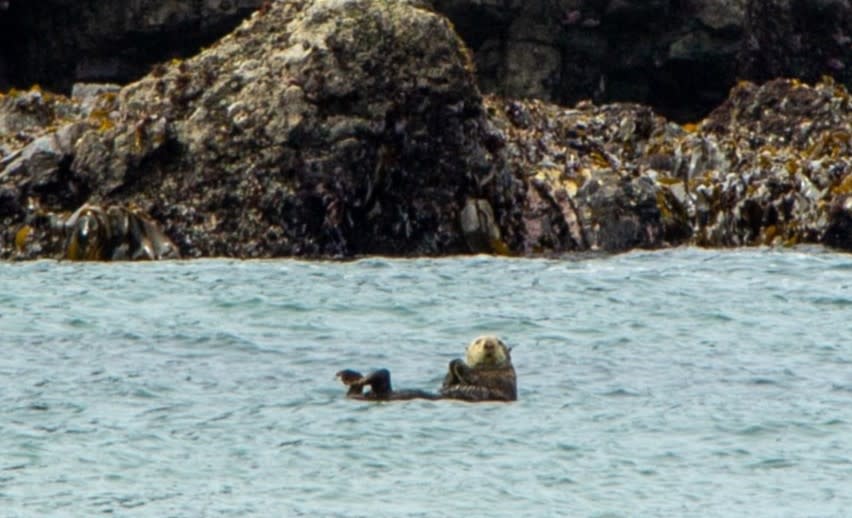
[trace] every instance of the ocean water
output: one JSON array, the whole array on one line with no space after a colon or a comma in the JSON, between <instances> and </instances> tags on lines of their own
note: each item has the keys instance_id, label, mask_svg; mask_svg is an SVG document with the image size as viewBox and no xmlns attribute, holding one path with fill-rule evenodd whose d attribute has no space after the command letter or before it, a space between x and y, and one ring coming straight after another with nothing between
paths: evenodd
<instances>
[{"instance_id":1,"label":"ocean water","mask_svg":"<svg viewBox=\"0 0 852 518\"><path fill-rule=\"evenodd\" d=\"M819 249L713 251L688 249L554 260L518 260L481 257L409 260L374 258L346 263L212 260L137 264L6 263L0 272L0 517L85 516L205 517L210 516L570 516L574 517L723 516L850 516L852 492L852 257ZM438 389L448 362L462 355L466 342L483 333L497 333L511 346L519 380L519 402L509 404L442 401L367 403L347 400L334 375L340 368L390 368L396 387Z\"/></svg>"}]
</instances>

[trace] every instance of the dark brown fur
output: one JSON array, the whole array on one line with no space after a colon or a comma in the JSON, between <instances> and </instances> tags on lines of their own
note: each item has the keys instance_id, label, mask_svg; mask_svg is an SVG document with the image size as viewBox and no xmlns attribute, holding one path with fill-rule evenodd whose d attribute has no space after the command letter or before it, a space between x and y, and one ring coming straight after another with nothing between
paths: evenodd
<instances>
[{"instance_id":1,"label":"dark brown fur","mask_svg":"<svg viewBox=\"0 0 852 518\"><path fill-rule=\"evenodd\" d=\"M457 399L474 402L483 401L517 401L516 374L510 360L501 366L485 366L469 367L461 360L453 360L450 364L449 370L441 389L441 395L446 398Z\"/></svg>"},{"instance_id":2,"label":"dark brown fur","mask_svg":"<svg viewBox=\"0 0 852 518\"><path fill-rule=\"evenodd\" d=\"M356 371L346 369L337 373L337 378L349 387L347 397L353 399L373 401L392 401L418 399L440 399L439 395L420 390L412 389L393 390L390 377L390 372L386 369L380 369L365 376ZM371 388L366 394L363 390L366 385Z\"/></svg>"}]
</instances>

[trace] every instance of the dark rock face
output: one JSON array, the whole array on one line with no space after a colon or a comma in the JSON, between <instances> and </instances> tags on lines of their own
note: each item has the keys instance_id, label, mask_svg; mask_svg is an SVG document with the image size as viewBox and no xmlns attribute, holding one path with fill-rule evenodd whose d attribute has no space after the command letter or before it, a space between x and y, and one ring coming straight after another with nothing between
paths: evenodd
<instances>
[{"instance_id":1,"label":"dark rock face","mask_svg":"<svg viewBox=\"0 0 852 518\"><path fill-rule=\"evenodd\" d=\"M826 74L850 88L852 84L852 4L847 0L423 0L419 3L430 6L449 17L474 54L480 87L483 91L513 98L534 98L570 105L587 98L597 103L640 102L675 120L689 123L700 119L721 102L739 77L761 82L778 77L796 77L813 83ZM35 82L66 94L74 82L86 81L127 83L146 74L154 63L190 56L233 28L252 11L277 0L138 0L134 1L4 0L0 5L0 88L27 88Z\"/></svg>"},{"instance_id":2,"label":"dark rock face","mask_svg":"<svg viewBox=\"0 0 852 518\"><path fill-rule=\"evenodd\" d=\"M56 91L69 92L72 84L80 81L127 82L146 74L152 64L175 57L191 55L231 30L243 19L262 4L264 0L205 0L189 2L176 0L107 1L93 0L5 0L6 8L0 10L0 89L5 89L11 84L26 88L35 82Z\"/></svg>"},{"instance_id":3,"label":"dark rock face","mask_svg":"<svg viewBox=\"0 0 852 518\"><path fill-rule=\"evenodd\" d=\"M746 18L746 39L741 46L739 62L744 77L761 82L780 77L796 77L813 83L823 75L830 75L848 87L852 86L852 4L847 0L752 0L747 3Z\"/></svg>"},{"instance_id":4,"label":"dark rock face","mask_svg":"<svg viewBox=\"0 0 852 518\"><path fill-rule=\"evenodd\" d=\"M434 0L435 7L449 16L474 52L481 85L485 91L516 98L535 98L571 105L586 98L599 102L628 101L646 103L670 118L684 122L699 120L723 100L738 78L762 81L781 76L818 80L821 75L829 75L852 87L852 4L845 0L688 0L675 2L666 0L529 0L523 1L481 0Z\"/></svg>"}]
</instances>

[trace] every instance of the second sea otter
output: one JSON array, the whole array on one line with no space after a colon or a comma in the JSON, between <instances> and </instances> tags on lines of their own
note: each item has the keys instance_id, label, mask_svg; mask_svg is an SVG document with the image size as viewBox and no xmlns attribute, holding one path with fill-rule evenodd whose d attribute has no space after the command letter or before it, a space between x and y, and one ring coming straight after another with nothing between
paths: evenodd
<instances>
[{"instance_id":1,"label":"second sea otter","mask_svg":"<svg viewBox=\"0 0 852 518\"><path fill-rule=\"evenodd\" d=\"M487 401L513 401L517 400L516 374L511 361L510 350L499 338L492 336L482 336L477 338L467 347L465 360L455 359L451 361L439 395L419 390L393 390L389 370L381 369L364 376L354 370L344 370L337 373L338 379L350 388L346 396L355 399L375 401L384 401L418 399L456 399L474 402ZM369 387L370 391L364 392L364 387Z\"/></svg>"}]
</instances>

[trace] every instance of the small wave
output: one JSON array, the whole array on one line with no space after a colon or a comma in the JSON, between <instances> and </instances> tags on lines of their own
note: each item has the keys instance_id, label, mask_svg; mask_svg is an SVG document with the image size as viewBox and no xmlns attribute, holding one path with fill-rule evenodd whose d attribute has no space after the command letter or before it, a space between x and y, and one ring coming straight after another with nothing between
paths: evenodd
<instances>
[{"instance_id":1,"label":"small wave","mask_svg":"<svg viewBox=\"0 0 852 518\"><path fill-rule=\"evenodd\" d=\"M844 308L852 306L852 299L843 297L818 297L811 299L812 303L818 306L827 306L840 308Z\"/></svg>"},{"instance_id":2,"label":"small wave","mask_svg":"<svg viewBox=\"0 0 852 518\"><path fill-rule=\"evenodd\" d=\"M600 395L607 397L641 397L641 393L624 388L617 388L603 393Z\"/></svg>"},{"instance_id":3,"label":"small wave","mask_svg":"<svg viewBox=\"0 0 852 518\"><path fill-rule=\"evenodd\" d=\"M747 381L749 384L761 386L761 385L770 386L775 386L780 385L779 381L768 378L757 377L759 378L753 378Z\"/></svg>"},{"instance_id":4,"label":"small wave","mask_svg":"<svg viewBox=\"0 0 852 518\"><path fill-rule=\"evenodd\" d=\"M738 435L752 437L757 437L770 434L774 435L779 432L778 426L759 424L757 425L752 425L733 430L725 430Z\"/></svg>"},{"instance_id":5,"label":"small wave","mask_svg":"<svg viewBox=\"0 0 852 518\"><path fill-rule=\"evenodd\" d=\"M773 458L769 459L765 459L747 466L751 469L758 470L768 470L789 468L793 467L797 464L790 459L780 458Z\"/></svg>"}]
</instances>

